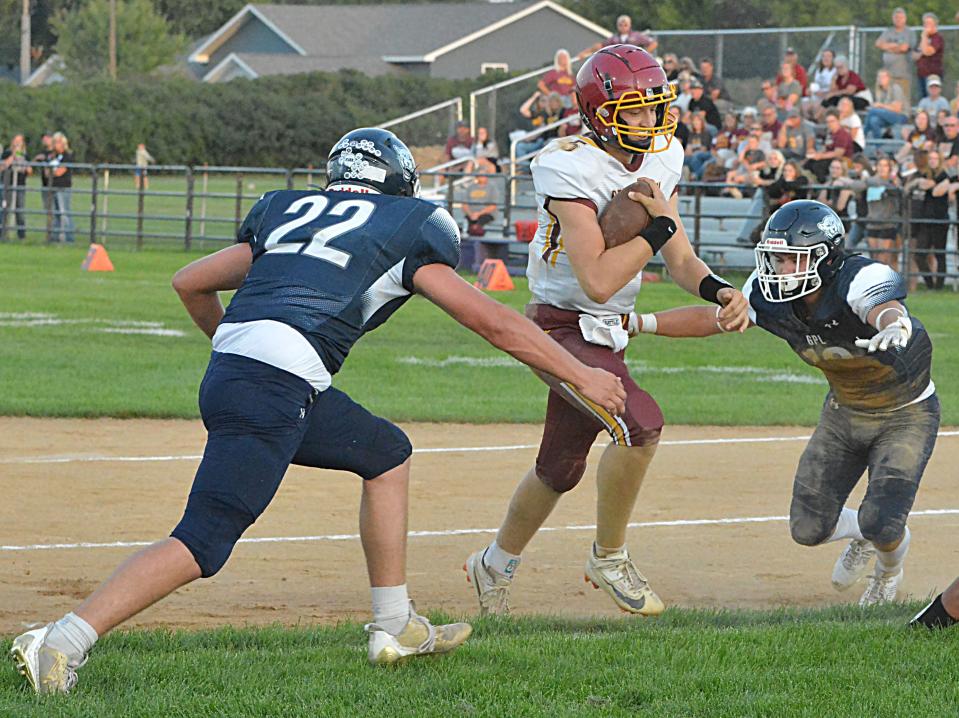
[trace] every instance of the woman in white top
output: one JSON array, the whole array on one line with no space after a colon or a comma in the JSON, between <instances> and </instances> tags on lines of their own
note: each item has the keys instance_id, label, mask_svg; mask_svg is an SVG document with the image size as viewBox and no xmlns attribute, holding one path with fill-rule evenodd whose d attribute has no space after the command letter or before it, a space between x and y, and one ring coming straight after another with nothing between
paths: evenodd
<instances>
[{"instance_id":1,"label":"woman in white top","mask_svg":"<svg viewBox=\"0 0 959 718\"><path fill-rule=\"evenodd\" d=\"M834 52L829 49L825 49L821 52L819 60L815 65L810 81L809 90L809 100L814 112L821 104L831 86L836 70L834 64Z\"/></svg>"},{"instance_id":2,"label":"woman in white top","mask_svg":"<svg viewBox=\"0 0 959 718\"><path fill-rule=\"evenodd\" d=\"M852 101L849 97L844 97L839 100L838 107L840 125L848 130L856 146L856 152L863 152L866 142L865 135L861 119L855 111L854 105Z\"/></svg>"}]
</instances>

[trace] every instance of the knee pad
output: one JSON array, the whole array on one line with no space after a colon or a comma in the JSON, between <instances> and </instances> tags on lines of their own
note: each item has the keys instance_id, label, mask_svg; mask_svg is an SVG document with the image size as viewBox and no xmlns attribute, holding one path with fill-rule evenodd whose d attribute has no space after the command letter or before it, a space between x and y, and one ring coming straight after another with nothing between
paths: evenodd
<instances>
[{"instance_id":1,"label":"knee pad","mask_svg":"<svg viewBox=\"0 0 959 718\"><path fill-rule=\"evenodd\" d=\"M885 545L894 543L904 536L907 514L900 518L889 513L882 512L879 508L867 504L860 507L859 512L859 519L860 529L864 538L878 545Z\"/></svg>"},{"instance_id":2,"label":"knee pad","mask_svg":"<svg viewBox=\"0 0 959 718\"><path fill-rule=\"evenodd\" d=\"M835 529L835 522L830 526L821 516L807 515L790 517L790 530L793 540L800 545L809 546L815 546L823 543L830 537Z\"/></svg>"},{"instance_id":3,"label":"knee pad","mask_svg":"<svg viewBox=\"0 0 959 718\"><path fill-rule=\"evenodd\" d=\"M538 460L536 464L536 475L546 486L559 493L564 493L573 489L581 480L585 472L587 463L585 458L580 460L562 461L555 461L547 464Z\"/></svg>"},{"instance_id":4,"label":"knee pad","mask_svg":"<svg viewBox=\"0 0 959 718\"><path fill-rule=\"evenodd\" d=\"M236 543L247 528L255 522L256 518L234 495L222 493L201 492L191 493L183 517L170 535L183 543L191 553L201 569L201 577L206 578L215 575L227 561Z\"/></svg>"}]
</instances>

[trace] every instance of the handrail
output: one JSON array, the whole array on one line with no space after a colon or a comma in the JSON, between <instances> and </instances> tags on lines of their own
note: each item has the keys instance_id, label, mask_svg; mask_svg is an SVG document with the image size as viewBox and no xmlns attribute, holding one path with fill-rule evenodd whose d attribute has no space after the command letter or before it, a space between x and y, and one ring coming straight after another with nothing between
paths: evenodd
<instances>
[{"instance_id":1,"label":"handrail","mask_svg":"<svg viewBox=\"0 0 959 718\"><path fill-rule=\"evenodd\" d=\"M380 129L386 129L401 123L430 113L448 106L456 106L456 121L461 121L463 116L461 97L456 97L433 105L377 125Z\"/></svg>"},{"instance_id":2,"label":"handrail","mask_svg":"<svg viewBox=\"0 0 959 718\"><path fill-rule=\"evenodd\" d=\"M540 128L537 128L522 135L515 136L510 142L510 174L512 178L509 184L509 198L511 204L515 202L515 196L517 160L522 159L526 159L536 154L534 152L519 158L516 155L516 147L519 142L528 140L539 136L549 131L559 127L571 124L580 119L578 113L563 118Z\"/></svg>"}]
</instances>

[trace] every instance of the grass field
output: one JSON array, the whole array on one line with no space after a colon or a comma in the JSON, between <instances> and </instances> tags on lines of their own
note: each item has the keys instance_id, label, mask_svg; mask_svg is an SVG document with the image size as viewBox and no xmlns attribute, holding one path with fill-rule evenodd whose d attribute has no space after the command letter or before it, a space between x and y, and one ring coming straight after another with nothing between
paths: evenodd
<instances>
[{"instance_id":1,"label":"grass field","mask_svg":"<svg viewBox=\"0 0 959 718\"><path fill-rule=\"evenodd\" d=\"M196 417L196 392L208 357L209 342L191 323L168 282L175 270L198 255L180 251L114 252L115 273L84 273L78 269L84 255L83 247L0 245L0 360L9 379L0 395L0 413L7 415ZM542 385L524 368L465 330L423 299L414 298L386 325L360 340L335 383L373 411L398 421L537 422L543 416L545 396ZM800 361L783 342L756 328L741 336L720 336L697 341L643 336L633 342L627 356L638 382L660 401L669 423L752 425L815 424L826 386L820 375ZM910 306L929 328L935 345L934 375L942 398L944 424L959 424L959 380L959 315L954 294L920 292ZM668 282L645 286L640 300L643 312L695 301ZM528 300L528 290L521 279L515 291L496 293L496 298L518 309Z\"/></svg>"},{"instance_id":2,"label":"grass field","mask_svg":"<svg viewBox=\"0 0 959 718\"><path fill-rule=\"evenodd\" d=\"M575 621L543 619L475 621L473 638L455 655L411 662L393 669L378 670L367 667L362 629L353 623L327 628L226 629L202 633L144 631L115 633L99 644L73 695L37 698L21 689L11 665L0 673L0 716L173 716L561 716L790 717L915 716L955 715L959 708L959 669L955 660L959 632L940 634L909 630L902 624L913 608L895 604L863 613L851 607L814 611L735 612L670 611L658 620Z\"/></svg>"}]
</instances>

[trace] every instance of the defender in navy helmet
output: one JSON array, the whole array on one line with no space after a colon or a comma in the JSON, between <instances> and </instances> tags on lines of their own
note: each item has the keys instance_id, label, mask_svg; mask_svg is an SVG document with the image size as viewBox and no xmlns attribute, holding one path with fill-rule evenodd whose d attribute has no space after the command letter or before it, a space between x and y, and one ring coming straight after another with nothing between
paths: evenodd
<instances>
[{"instance_id":1,"label":"defender in navy helmet","mask_svg":"<svg viewBox=\"0 0 959 718\"><path fill-rule=\"evenodd\" d=\"M906 281L884 263L843 252L843 227L835 211L818 202L801 200L787 203L771 215L756 249L756 268L742 290L749 303L750 326L756 325L787 342L800 359L822 371L830 385L819 421L795 472L790 510L790 530L794 542L809 546L846 539L848 543L832 570L833 587L844 591L863 578L876 560L859 605L866 606L895 598L911 536L906 524L922 475L935 443L941 413L931 374L932 343L922 323L906 308ZM641 330L668 336L706 336L727 330L712 307L686 307L641 317ZM858 510L844 505L865 471L868 476L868 488ZM929 608L927 622L944 620L937 607Z\"/></svg>"},{"instance_id":2,"label":"defender in navy helmet","mask_svg":"<svg viewBox=\"0 0 959 718\"><path fill-rule=\"evenodd\" d=\"M413 155L405 144L392 132L378 128L359 128L346 134L333 146L328 157L327 172L328 186L344 184L370 188L383 194L408 197L416 197L419 193L419 179Z\"/></svg>"},{"instance_id":3,"label":"defender in navy helmet","mask_svg":"<svg viewBox=\"0 0 959 718\"><path fill-rule=\"evenodd\" d=\"M820 202L809 200L797 200L786 204L771 215L763 231L761 240L755 248L758 284L764 297L769 302L787 302L810 294L829 282L843 265L844 227L838 215L828 206ZM794 259L792 271L783 272L783 259Z\"/></svg>"}]
</instances>

